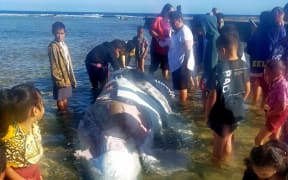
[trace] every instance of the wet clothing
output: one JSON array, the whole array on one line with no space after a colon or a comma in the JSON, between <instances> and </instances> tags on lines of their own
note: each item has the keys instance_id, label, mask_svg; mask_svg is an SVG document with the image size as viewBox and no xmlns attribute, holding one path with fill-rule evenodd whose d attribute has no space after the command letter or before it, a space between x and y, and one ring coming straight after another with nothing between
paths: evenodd
<instances>
[{"instance_id":1,"label":"wet clothing","mask_svg":"<svg viewBox=\"0 0 288 180\"><path fill-rule=\"evenodd\" d=\"M202 18L201 23L202 27L205 34L206 42L205 49L204 47L203 64L203 76L205 83L211 79L212 73L218 61L218 56L216 46L216 41L219 36L219 33L217 27L217 18L214 16L206 15Z\"/></svg>"},{"instance_id":2,"label":"wet clothing","mask_svg":"<svg viewBox=\"0 0 288 180\"><path fill-rule=\"evenodd\" d=\"M54 99L61 100L62 100L62 98L58 98L58 94L62 94L62 90L59 90L65 88L71 89L70 86L71 87L76 87L76 79L73 70L72 62L69 50L67 45L63 42L52 41L49 45L48 48L48 54L50 62L51 68L51 73L53 84L53 93ZM72 96L72 89L71 92L71 93L66 93L65 98L71 97Z\"/></svg>"},{"instance_id":3,"label":"wet clothing","mask_svg":"<svg viewBox=\"0 0 288 180\"><path fill-rule=\"evenodd\" d=\"M209 82L207 88L210 90L216 90L217 94L216 101L210 112L208 120L208 124L211 129L216 132L219 136L223 136L223 132L225 125L231 133L236 128L239 122L243 120L244 116L244 103L245 85L249 80L249 70L248 66L245 62L240 59L236 60L237 61L222 60L218 63L214 70L213 77L211 80L213 82Z\"/></svg>"},{"instance_id":4,"label":"wet clothing","mask_svg":"<svg viewBox=\"0 0 288 180\"><path fill-rule=\"evenodd\" d=\"M116 70L120 69L120 65L118 60L114 52L114 48L110 45L112 44L106 42L99 45L94 48L90 51L86 57L85 63L89 78L93 88L101 88L108 80L109 72L108 65L111 64L114 70Z\"/></svg>"},{"instance_id":5,"label":"wet clothing","mask_svg":"<svg viewBox=\"0 0 288 180\"><path fill-rule=\"evenodd\" d=\"M268 112L271 111L277 111L278 108L279 110L279 105L285 104L286 108L283 112L279 112L279 114L270 116L266 116L266 121L265 125L268 130L272 132L277 132L278 129L285 123L288 113L288 84L287 80L283 77L281 76L280 78L272 82L273 83L269 86L269 90L265 101L264 110Z\"/></svg>"}]
</instances>

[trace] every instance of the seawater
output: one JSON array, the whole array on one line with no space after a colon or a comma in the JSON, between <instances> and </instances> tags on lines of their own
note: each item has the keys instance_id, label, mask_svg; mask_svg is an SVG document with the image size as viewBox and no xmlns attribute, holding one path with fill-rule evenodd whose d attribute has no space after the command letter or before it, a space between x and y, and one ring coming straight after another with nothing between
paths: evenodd
<instances>
[{"instance_id":1,"label":"seawater","mask_svg":"<svg viewBox=\"0 0 288 180\"><path fill-rule=\"evenodd\" d=\"M105 41L110 41L116 38L124 40L128 40L135 36L137 26L144 25L144 19L140 17L130 17L126 20L120 20L117 16L99 17L95 15L83 16L52 15L2 14L0 18L0 88L11 87L16 84L24 82L33 82L36 87L40 89L44 99L45 108L46 112L41 124L45 154L41 162L42 171L44 179L87 179L85 171L79 160L75 159L73 154L77 140L75 137L77 124L82 117L85 110L95 98L95 94L90 90L90 85L84 64L84 60L88 52L97 45ZM212 132L209 130L204 122L200 90L194 90L189 92L189 100L187 106L183 108L177 106L173 106L174 110L181 113L188 123L192 123L193 138L194 138L191 149L189 149L190 163L187 165L188 171L176 173L169 176L164 176L143 174L142 178L146 180L178 179L181 180L221 180L230 179L237 180L242 178L244 167L243 160L248 154L253 145L255 135L264 122L263 117L263 113L256 107L252 107L247 104L247 118L239 127L235 132L234 147L234 151L229 162L218 166L212 163ZM71 51L75 73L78 83L77 87L73 92L73 96L70 100L69 107L69 113L60 115L57 112L56 104L52 96L52 84L50 74L50 67L47 52L48 43L54 39L51 32L51 25L56 21L62 21L66 26L67 34L65 40ZM163 80L159 71L155 76L170 85L172 82ZM146 29L146 37L150 38ZM149 65L149 57L145 62Z\"/></svg>"}]
</instances>

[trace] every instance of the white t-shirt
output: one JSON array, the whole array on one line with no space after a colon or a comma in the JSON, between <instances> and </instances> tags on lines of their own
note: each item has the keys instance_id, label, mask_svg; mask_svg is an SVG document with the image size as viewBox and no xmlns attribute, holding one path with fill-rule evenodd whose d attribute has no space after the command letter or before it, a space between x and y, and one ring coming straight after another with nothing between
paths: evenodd
<instances>
[{"instance_id":1,"label":"white t-shirt","mask_svg":"<svg viewBox=\"0 0 288 180\"><path fill-rule=\"evenodd\" d=\"M172 72L180 68L184 60L185 54L185 41L192 41L193 43L193 36L191 30L185 25L177 32L172 34L171 40L169 48L168 56L169 70ZM191 45L190 52L190 58L188 59L187 68L192 71L194 70L195 62L193 50L193 45Z\"/></svg>"}]
</instances>

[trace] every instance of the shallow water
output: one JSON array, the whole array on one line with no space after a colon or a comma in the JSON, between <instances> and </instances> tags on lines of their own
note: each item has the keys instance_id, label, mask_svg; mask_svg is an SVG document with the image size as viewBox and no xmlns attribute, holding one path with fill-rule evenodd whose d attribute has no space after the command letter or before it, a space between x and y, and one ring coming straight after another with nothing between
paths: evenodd
<instances>
[{"instance_id":1,"label":"shallow water","mask_svg":"<svg viewBox=\"0 0 288 180\"><path fill-rule=\"evenodd\" d=\"M0 16L0 65L1 69L0 74L0 83L1 87L10 87L18 83L30 81L34 83L41 91L43 95L46 112L41 124L45 154L41 162L42 171L44 179L88 179L85 175L85 171L80 162L73 157L74 148L77 141L75 138L75 129L84 112L87 107L95 98L95 94L90 90L90 86L84 64L84 59L89 50L101 42L108 41L118 38L125 40L131 39L136 33L136 26L145 24L143 20L138 18L131 18L126 21L121 21L116 18L82 18L68 17ZM190 159L188 166L188 171L176 173L166 177L145 174L141 177L145 180L177 179L214 180L232 179L236 180L241 179L244 167L243 160L248 154L253 144L254 138L259 128L263 123L263 114L258 108L247 105L247 117L245 122L243 122L235 132L234 152L229 163L224 164L220 167L215 166L211 161L212 147L212 133L207 127L203 121L203 115L201 103L201 92L198 90L194 90L189 93L189 100L186 107L173 106L176 112L180 112L184 116L188 123L192 122L192 130L194 133L192 147L189 151ZM67 28L67 34L66 41L71 50L76 77L78 81L78 85L74 92L69 104L69 113L63 114L62 115L57 113L55 102L52 97L52 85L50 75L50 69L47 53L47 48L48 44L53 38L51 34L51 24L56 21L63 21ZM161 80L160 71L155 76ZM149 65L149 59L145 62Z\"/></svg>"}]
</instances>

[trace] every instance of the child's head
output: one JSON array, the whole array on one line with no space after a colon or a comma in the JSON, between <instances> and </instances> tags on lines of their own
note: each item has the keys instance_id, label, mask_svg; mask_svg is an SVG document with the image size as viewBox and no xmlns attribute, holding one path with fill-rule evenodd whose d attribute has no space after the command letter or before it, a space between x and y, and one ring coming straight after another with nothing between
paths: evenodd
<instances>
[{"instance_id":1,"label":"child's head","mask_svg":"<svg viewBox=\"0 0 288 180\"><path fill-rule=\"evenodd\" d=\"M5 150L3 146L0 146L0 180L3 180L5 176L6 165L6 161Z\"/></svg>"},{"instance_id":2,"label":"child's head","mask_svg":"<svg viewBox=\"0 0 288 180\"><path fill-rule=\"evenodd\" d=\"M287 146L284 144L276 140L271 140L266 143L266 144L256 147L255 147L251 150L250 155L245 161L247 166L251 167L253 171L260 179L264 179L272 177L274 174L278 173L282 173L287 170Z\"/></svg>"},{"instance_id":3,"label":"child's head","mask_svg":"<svg viewBox=\"0 0 288 180\"><path fill-rule=\"evenodd\" d=\"M137 29L137 35L140 36L144 36L144 26L138 26Z\"/></svg>"},{"instance_id":4,"label":"child's head","mask_svg":"<svg viewBox=\"0 0 288 180\"><path fill-rule=\"evenodd\" d=\"M216 41L216 45L219 58L222 59L229 59L238 57L238 50L239 42L239 38L231 33L227 33L225 34L221 34Z\"/></svg>"},{"instance_id":5,"label":"child's head","mask_svg":"<svg viewBox=\"0 0 288 180\"><path fill-rule=\"evenodd\" d=\"M15 118L16 122L21 122L26 120L27 119L32 118L36 121L38 121L43 118L44 112L44 108L42 98L40 91L31 84L22 84L12 87L11 92L11 101L13 110L15 114Z\"/></svg>"},{"instance_id":6,"label":"child's head","mask_svg":"<svg viewBox=\"0 0 288 180\"><path fill-rule=\"evenodd\" d=\"M125 41L119 40L120 39L116 39L112 41L111 44L112 48L114 49L114 53L117 58L118 58L122 55L125 54L126 45Z\"/></svg>"},{"instance_id":7,"label":"child's head","mask_svg":"<svg viewBox=\"0 0 288 180\"><path fill-rule=\"evenodd\" d=\"M280 7L276 7L274 8L273 8L271 12L272 12L273 19L274 23L278 24L279 25L285 25L283 24L284 22L284 18L285 14L283 9Z\"/></svg>"},{"instance_id":8,"label":"child's head","mask_svg":"<svg viewBox=\"0 0 288 180\"><path fill-rule=\"evenodd\" d=\"M55 22L52 26L52 32L55 37L55 40L59 42L64 41L66 33L65 29L65 25L61 22Z\"/></svg>"},{"instance_id":9,"label":"child's head","mask_svg":"<svg viewBox=\"0 0 288 180\"><path fill-rule=\"evenodd\" d=\"M265 80L267 83L271 83L276 77L278 77L283 74L284 68L284 66L281 60L271 60L267 61L265 66L264 69L264 76Z\"/></svg>"}]
</instances>

